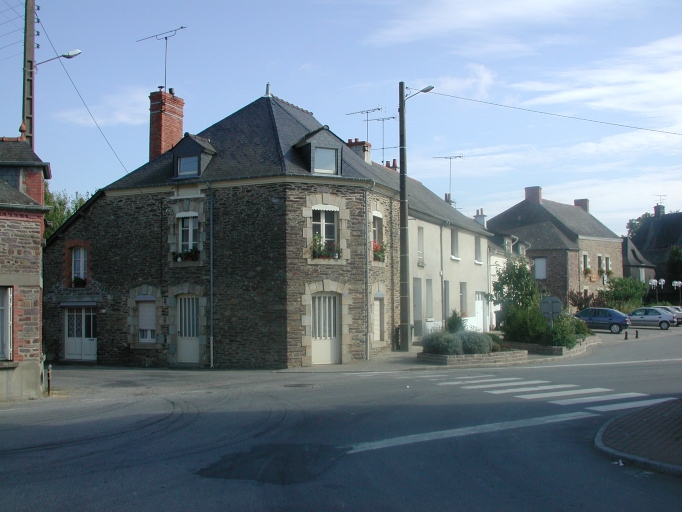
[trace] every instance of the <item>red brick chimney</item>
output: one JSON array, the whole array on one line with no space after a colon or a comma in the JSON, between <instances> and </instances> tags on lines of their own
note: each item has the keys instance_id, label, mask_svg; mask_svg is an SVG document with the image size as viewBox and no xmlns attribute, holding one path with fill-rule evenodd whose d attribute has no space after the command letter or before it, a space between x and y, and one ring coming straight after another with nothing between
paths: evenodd
<instances>
[{"instance_id":1,"label":"red brick chimney","mask_svg":"<svg viewBox=\"0 0 682 512\"><path fill-rule=\"evenodd\" d=\"M390 161L386 161L385 164L386 167L393 170L397 172L399 172L399 167L396 159L393 159L392 163L392 165Z\"/></svg>"},{"instance_id":2,"label":"red brick chimney","mask_svg":"<svg viewBox=\"0 0 682 512\"><path fill-rule=\"evenodd\" d=\"M150 134L149 157L150 161L170 149L183 138L183 116L184 100L174 95L174 91L171 87L168 94L162 90L150 93Z\"/></svg>"},{"instance_id":3,"label":"red brick chimney","mask_svg":"<svg viewBox=\"0 0 682 512\"><path fill-rule=\"evenodd\" d=\"M525 200L531 203L538 204L542 204L542 189L538 185L533 187L525 187Z\"/></svg>"},{"instance_id":4,"label":"red brick chimney","mask_svg":"<svg viewBox=\"0 0 682 512\"><path fill-rule=\"evenodd\" d=\"M583 209L585 212L589 213L589 199L575 199L574 201L574 205L579 207Z\"/></svg>"}]
</instances>

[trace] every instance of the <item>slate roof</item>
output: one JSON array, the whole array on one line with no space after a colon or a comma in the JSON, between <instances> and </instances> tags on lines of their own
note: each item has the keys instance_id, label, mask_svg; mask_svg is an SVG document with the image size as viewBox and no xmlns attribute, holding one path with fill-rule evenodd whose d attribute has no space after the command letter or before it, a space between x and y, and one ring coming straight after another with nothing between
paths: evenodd
<instances>
[{"instance_id":1,"label":"slate roof","mask_svg":"<svg viewBox=\"0 0 682 512\"><path fill-rule=\"evenodd\" d=\"M224 181L228 180L280 176L311 176L309 167L296 145L324 130L339 141L342 150L342 164L341 175L333 179L350 180L371 180L395 191L399 191L399 174L385 166L374 163L370 165L345 145L344 141L315 119L311 113L274 96L263 96L229 116L200 132L194 139L198 142L203 138L216 153L200 176L195 179L183 179L182 183ZM479 224L450 206L418 181L410 179L408 187L408 202L411 212L437 218L459 227L486 235L487 231ZM103 189L108 190L177 184L178 180L173 178L173 160L172 151L168 151Z\"/></svg>"},{"instance_id":2,"label":"slate roof","mask_svg":"<svg viewBox=\"0 0 682 512\"><path fill-rule=\"evenodd\" d=\"M571 240L559 229L548 221L516 228L512 233L531 244L530 250L554 250L558 249L565 250L578 250L579 246Z\"/></svg>"},{"instance_id":3,"label":"slate roof","mask_svg":"<svg viewBox=\"0 0 682 512\"><path fill-rule=\"evenodd\" d=\"M51 172L49 163L41 160L32 149L27 141L14 138L0 137L0 166L9 164L15 166L20 165L24 167L43 167L44 176L47 179L51 178Z\"/></svg>"},{"instance_id":4,"label":"slate roof","mask_svg":"<svg viewBox=\"0 0 682 512\"><path fill-rule=\"evenodd\" d=\"M17 209L21 210L25 209L42 211L45 212L50 210L50 207L45 207L7 183L6 181L0 180L0 208L8 209Z\"/></svg>"},{"instance_id":5,"label":"slate roof","mask_svg":"<svg viewBox=\"0 0 682 512\"><path fill-rule=\"evenodd\" d=\"M622 253L624 266L637 267L647 267L654 268L654 264L649 261L644 257L631 239L627 237L623 237Z\"/></svg>"},{"instance_id":6,"label":"slate roof","mask_svg":"<svg viewBox=\"0 0 682 512\"><path fill-rule=\"evenodd\" d=\"M593 216L578 206L568 205L543 199L541 203L537 203L524 200L489 220L488 227L491 231L510 233L522 237L516 233L522 228L550 223L555 229L563 235L563 242L569 249L571 245L577 248L578 237L588 237L620 239L619 237ZM558 247L562 241L557 232L552 234L547 226L541 226L543 231L536 234L532 229L524 229L524 239L532 244L531 249L539 249L543 243Z\"/></svg>"},{"instance_id":7,"label":"slate roof","mask_svg":"<svg viewBox=\"0 0 682 512\"><path fill-rule=\"evenodd\" d=\"M667 261L671 247L676 246L682 247L682 212L664 214L658 217L644 219L641 227L632 238L632 242L639 248L641 253L651 262L658 267L663 265Z\"/></svg>"}]
</instances>

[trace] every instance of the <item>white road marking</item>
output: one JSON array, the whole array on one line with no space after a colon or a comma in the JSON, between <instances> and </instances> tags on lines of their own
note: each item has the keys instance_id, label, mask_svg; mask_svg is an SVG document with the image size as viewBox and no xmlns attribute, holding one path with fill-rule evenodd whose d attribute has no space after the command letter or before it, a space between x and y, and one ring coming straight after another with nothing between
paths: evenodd
<instances>
[{"instance_id":1,"label":"white road marking","mask_svg":"<svg viewBox=\"0 0 682 512\"><path fill-rule=\"evenodd\" d=\"M537 426L574 420L596 416L598 414L582 412L565 414L490 424L420 434L416 434L392 438L371 442L360 443L350 446L351 450L346 453L351 454L380 449L417 443L485 433L496 432L518 428Z\"/></svg>"},{"instance_id":2,"label":"white road marking","mask_svg":"<svg viewBox=\"0 0 682 512\"><path fill-rule=\"evenodd\" d=\"M591 388L589 389L584 389L565 391L547 393L543 393L524 395L515 395L516 398L531 399L548 398L562 396L568 396L572 395L605 392L613 391L612 389L602 388Z\"/></svg>"},{"instance_id":3,"label":"white road marking","mask_svg":"<svg viewBox=\"0 0 682 512\"><path fill-rule=\"evenodd\" d=\"M18 410L16 409L0 409L0 412L13 411Z\"/></svg>"},{"instance_id":4,"label":"white road marking","mask_svg":"<svg viewBox=\"0 0 682 512\"><path fill-rule=\"evenodd\" d=\"M606 412L627 409L642 407L656 404L661 403L667 401L674 400L677 398L671 397L659 399L646 400L635 402L628 402L624 403L607 405L604 406L590 407L586 409L597 411Z\"/></svg>"},{"instance_id":5,"label":"white road marking","mask_svg":"<svg viewBox=\"0 0 682 512\"><path fill-rule=\"evenodd\" d=\"M464 383L464 381L453 381L451 382L442 382L436 384L438 385L456 385Z\"/></svg>"},{"instance_id":6,"label":"white road marking","mask_svg":"<svg viewBox=\"0 0 682 512\"><path fill-rule=\"evenodd\" d=\"M596 363L563 364L565 365L550 365L522 367L515 367L515 369L524 368L528 369L533 368L552 368L569 367L592 366L603 366L626 365L648 363L674 362L678 362L682 361L682 358L671 358L669 359L645 360L616 362Z\"/></svg>"},{"instance_id":7,"label":"white road marking","mask_svg":"<svg viewBox=\"0 0 682 512\"><path fill-rule=\"evenodd\" d=\"M560 405L570 405L584 403L619 400L638 397L649 396L648 394L632 392L630 393L621 393L617 394L575 398L555 401L550 401L549 403Z\"/></svg>"},{"instance_id":8,"label":"white road marking","mask_svg":"<svg viewBox=\"0 0 682 512\"><path fill-rule=\"evenodd\" d=\"M557 389L574 387L578 387L578 385L547 385L545 386L538 386L532 387L511 389L499 390L486 391L486 393L497 394L516 393L520 392L533 391L537 391L553 389Z\"/></svg>"},{"instance_id":9,"label":"white road marking","mask_svg":"<svg viewBox=\"0 0 682 512\"><path fill-rule=\"evenodd\" d=\"M105 401L109 399L84 399L83 402L94 402Z\"/></svg>"},{"instance_id":10,"label":"white road marking","mask_svg":"<svg viewBox=\"0 0 682 512\"><path fill-rule=\"evenodd\" d=\"M512 382L492 384L486 384L470 386L463 386L462 389L481 389L501 387L515 386L537 384L541 384L550 382L551 381L538 380L533 381L528 381Z\"/></svg>"},{"instance_id":11,"label":"white road marking","mask_svg":"<svg viewBox=\"0 0 682 512\"><path fill-rule=\"evenodd\" d=\"M470 379L476 379L490 377L494 377L494 375L477 375L475 376L456 377L463 380Z\"/></svg>"},{"instance_id":12,"label":"white road marking","mask_svg":"<svg viewBox=\"0 0 682 512\"><path fill-rule=\"evenodd\" d=\"M496 378L492 379L487 379L471 380L466 383L487 383L498 382L511 381L515 381L524 380L521 378Z\"/></svg>"}]
</instances>

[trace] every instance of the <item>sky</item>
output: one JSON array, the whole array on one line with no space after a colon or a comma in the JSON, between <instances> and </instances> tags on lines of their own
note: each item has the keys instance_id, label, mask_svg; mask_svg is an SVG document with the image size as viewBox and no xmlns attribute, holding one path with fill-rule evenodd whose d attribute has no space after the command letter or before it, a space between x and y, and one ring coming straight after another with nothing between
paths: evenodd
<instances>
[{"instance_id":1,"label":"sky","mask_svg":"<svg viewBox=\"0 0 682 512\"><path fill-rule=\"evenodd\" d=\"M398 159L398 120L365 122L366 115L349 113L378 108L369 119L397 117L399 81L416 90L433 84L433 91L409 98L406 108L408 173L442 197L450 190L460 211L471 218L481 207L489 219L524 199L524 186L542 186L544 199L572 204L575 198L589 198L590 212L618 235L626 234L626 223L662 202L668 211L682 210L682 2L671 0L401 0L180 1L120 0L109 2L86 0L35 0L40 5L36 57L39 62L77 48L83 53L72 60L58 59L39 66L35 88L35 152L52 167L51 189L91 194L148 161L149 94L164 84L164 39L137 40L185 26L168 40L167 83L185 101L184 130L195 134L262 96L269 81L274 95L307 110L342 139L370 140L375 161ZM17 136L21 121L23 0L0 0L0 136ZM106 137L106 141L85 108L81 96ZM586 122L559 116L587 118L601 123ZM641 130L604 124L611 123L659 131ZM536 110L560 115L550 116L518 109ZM463 155L451 161L434 157Z\"/></svg>"}]
</instances>

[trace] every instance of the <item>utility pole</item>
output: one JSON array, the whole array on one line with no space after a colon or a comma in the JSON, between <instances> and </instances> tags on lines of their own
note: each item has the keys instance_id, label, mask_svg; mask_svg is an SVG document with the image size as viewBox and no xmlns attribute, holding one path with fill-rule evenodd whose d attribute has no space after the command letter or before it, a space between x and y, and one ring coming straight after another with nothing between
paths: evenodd
<instances>
[{"instance_id":1,"label":"utility pole","mask_svg":"<svg viewBox=\"0 0 682 512\"><path fill-rule=\"evenodd\" d=\"M23 88L22 117L22 123L25 129L25 137L31 148L34 149L34 83L35 61L35 0L25 0L25 17L24 40Z\"/></svg>"},{"instance_id":2,"label":"utility pole","mask_svg":"<svg viewBox=\"0 0 682 512\"><path fill-rule=\"evenodd\" d=\"M409 352L411 347L410 315L409 310L410 306L409 279L409 248L408 225L407 180L405 114L405 83L401 81L399 85L399 137L400 183L400 277L400 350Z\"/></svg>"}]
</instances>

